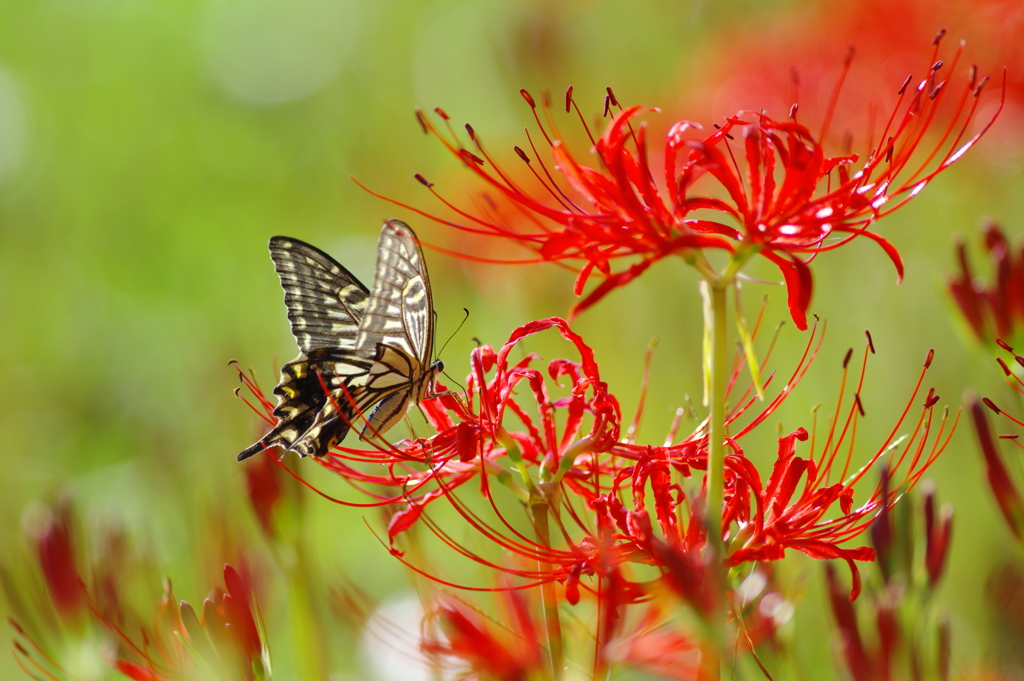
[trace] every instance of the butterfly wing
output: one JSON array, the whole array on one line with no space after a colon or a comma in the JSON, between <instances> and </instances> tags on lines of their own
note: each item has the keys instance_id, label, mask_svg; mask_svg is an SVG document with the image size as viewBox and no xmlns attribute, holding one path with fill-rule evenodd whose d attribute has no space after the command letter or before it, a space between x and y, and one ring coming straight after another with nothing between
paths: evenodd
<instances>
[{"instance_id":1,"label":"butterfly wing","mask_svg":"<svg viewBox=\"0 0 1024 681\"><path fill-rule=\"evenodd\" d=\"M433 372L426 371L431 355L433 339L433 308L430 284L421 247L413 231L402 221L388 220L382 229L378 245L378 257L374 286L358 331L355 349L357 356L375 359L364 390L378 403L368 418L369 424L363 429L383 433L401 419L411 401L419 401Z\"/></svg>"},{"instance_id":2,"label":"butterfly wing","mask_svg":"<svg viewBox=\"0 0 1024 681\"><path fill-rule=\"evenodd\" d=\"M268 447L279 446L295 451L302 456L323 456L347 434L351 420L348 401L341 384L356 386L372 367L372 361L357 356L354 351L359 325L367 305L369 293L365 286L345 268L324 252L302 241L288 237L277 236L270 240L269 249L285 295L285 302L292 331L300 350L299 356L282 367L279 383L274 390L279 402L273 413L280 423L259 441L239 454L240 461ZM340 407L346 412L340 416L336 407Z\"/></svg>"},{"instance_id":3,"label":"butterfly wing","mask_svg":"<svg viewBox=\"0 0 1024 681\"><path fill-rule=\"evenodd\" d=\"M314 350L324 348L353 349L356 345L358 330L367 305L369 291L356 277L326 253L302 241L288 237L276 236L269 241L270 253L285 293L285 302L292 331L300 350L307 355Z\"/></svg>"},{"instance_id":4,"label":"butterfly wing","mask_svg":"<svg viewBox=\"0 0 1024 681\"><path fill-rule=\"evenodd\" d=\"M349 352L330 349L313 350L308 357L302 354L282 367L279 383L273 391L278 398L278 404L273 413L279 420L277 425L260 440L239 454L238 461L243 460L267 447L280 446L304 456L322 457L335 445L342 441L349 430L354 418L348 395L359 394L359 383L365 381L373 362L357 358ZM342 414L337 413L340 406Z\"/></svg>"}]
</instances>

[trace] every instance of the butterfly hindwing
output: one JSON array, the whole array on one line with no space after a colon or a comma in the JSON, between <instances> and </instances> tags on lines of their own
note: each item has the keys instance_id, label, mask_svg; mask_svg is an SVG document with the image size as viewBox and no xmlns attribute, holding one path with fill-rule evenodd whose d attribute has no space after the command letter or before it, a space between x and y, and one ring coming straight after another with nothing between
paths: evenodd
<instances>
[{"instance_id":1,"label":"butterfly hindwing","mask_svg":"<svg viewBox=\"0 0 1024 681\"><path fill-rule=\"evenodd\" d=\"M258 452L264 447L280 446L304 456L322 457L336 444L342 441L356 417L351 405L349 395L360 393L359 385L366 380L372 361L356 358L351 351L340 351L329 347L310 351L309 357L303 354L282 367L279 382L274 392L279 402L272 414L279 419L278 424L259 441L239 454L239 461ZM343 415L338 415L338 408L343 409Z\"/></svg>"}]
</instances>

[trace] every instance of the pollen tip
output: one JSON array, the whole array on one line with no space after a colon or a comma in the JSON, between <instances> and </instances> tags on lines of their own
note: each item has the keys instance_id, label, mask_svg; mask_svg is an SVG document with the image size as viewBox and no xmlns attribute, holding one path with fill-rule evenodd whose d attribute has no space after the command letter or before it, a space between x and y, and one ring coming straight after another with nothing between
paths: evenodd
<instances>
[{"instance_id":1,"label":"pollen tip","mask_svg":"<svg viewBox=\"0 0 1024 681\"><path fill-rule=\"evenodd\" d=\"M934 349L929 349L926 358L924 365L926 369L930 367L934 357Z\"/></svg>"},{"instance_id":2,"label":"pollen tip","mask_svg":"<svg viewBox=\"0 0 1024 681\"><path fill-rule=\"evenodd\" d=\"M435 107L434 111L443 119L446 121L450 120L450 116L440 107Z\"/></svg>"},{"instance_id":3,"label":"pollen tip","mask_svg":"<svg viewBox=\"0 0 1024 681\"><path fill-rule=\"evenodd\" d=\"M1002 411L996 406L992 400L987 397L983 397L982 402L992 411L997 414L1002 414Z\"/></svg>"},{"instance_id":4,"label":"pollen tip","mask_svg":"<svg viewBox=\"0 0 1024 681\"><path fill-rule=\"evenodd\" d=\"M429 188L434 186L434 184L425 178L421 174L417 173L413 177L419 182L425 186Z\"/></svg>"},{"instance_id":5,"label":"pollen tip","mask_svg":"<svg viewBox=\"0 0 1024 681\"><path fill-rule=\"evenodd\" d=\"M572 100L573 90L573 86L569 86L566 91L565 96L565 107L566 113L570 112L573 99Z\"/></svg>"},{"instance_id":6,"label":"pollen tip","mask_svg":"<svg viewBox=\"0 0 1024 681\"><path fill-rule=\"evenodd\" d=\"M942 60L938 60L932 65L931 70L933 73L937 71L943 67L944 63Z\"/></svg>"},{"instance_id":7,"label":"pollen tip","mask_svg":"<svg viewBox=\"0 0 1024 681\"><path fill-rule=\"evenodd\" d=\"M536 104L534 99L526 89L521 89L520 94L531 107L532 108L536 108Z\"/></svg>"},{"instance_id":8,"label":"pollen tip","mask_svg":"<svg viewBox=\"0 0 1024 681\"><path fill-rule=\"evenodd\" d=\"M792 103L789 113L789 118L795 120L797 112L799 108L799 103Z\"/></svg>"},{"instance_id":9,"label":"pollen tip","mask_svg":"<svg viewBox=\"0 0 1024 681\"><path fill-rule=\"evenodd\" d=\"M522 160L528 164L530 164L530 159L523 149L517 145L513 147L517 154Z\"/></svg>"},{"instance_id":10,"label":"pollen tip","mask_svg":"<svg viewBox=\"0 0 1024 681\"><path fill-rule=\"evenodd\" d=\"M941 41L948 31L944 28L938 31L933 41L932 46L938 46Z\"/></svg>"},{"instance_id":11,"label":"pollen tip","mask_svg":"<svg viewBox=\"0 0 1024 681\"><path fill-rule=\"evenodd\" d=\"M898 95L902 96L905 92L912 80L913 75L909 73L905 80L897 92Z\"/></svg>"},{"instance_id":12,"label":"pollen tip","mask_svg":"<svg viewBox=\"0 0 1024 681\"><path fill-rule=\"evenodd\" d=\"M465 123L465 128L470 137L471 140L476 141L475 131L469 123Z\"/></svg>"},{"instance_id":13,"label":"pollen tip","mask_svg":"<svg viewBox=\"0 0 1024 681\"><path fill-rule=\"evenodd\" d=\"M1012 347L1004 340L998 337L995 341L997 345L1008 352L1013 353L1014 351Z\"/></svg>"},{"instance_id":14,"label":"pollen tip","mask_svg":"<svg viewBox=\"0 0 1024 681\"><path fill-rule=\"evenodd\" d=\"M606 91L610 100L610 101L613 106L619 106L619 102L618 102L612 89L610 86L606 87Z\"/></svg>"},{"instance_id":15,"label":"pollen tip","mask_svg":"<svg viewBox=\"0 0 1024 681\"><path fill-rule=\"evenodd\" d=\"M847 368L853 354L853 350L851 347L847 352L844 358L842 365L844 370Z\"/></svg>"},{"instance_id":16,"label":"pollen tip","mask_svg":"<svg viewBox=\"0 0 1024 681\"><path fill-rule=\"evenodd\" d=\"M1011 374L1011 370L1002 358L997 358L996 360L999 365L1003 371L1005 375L1009 377Z\"/></svg>"},{"instance_id":17,"label":"pollen tip","mask_svg":"<svg viewBox=\"0 0 1024 681\"><path fill-rule=\"evenodd\" d=\"M871 335L869 330L865 330L865 334L868 342L869 349L872 354L875 354L875 348L873 344L873 339Z\"/></svg>"}]
</instances>

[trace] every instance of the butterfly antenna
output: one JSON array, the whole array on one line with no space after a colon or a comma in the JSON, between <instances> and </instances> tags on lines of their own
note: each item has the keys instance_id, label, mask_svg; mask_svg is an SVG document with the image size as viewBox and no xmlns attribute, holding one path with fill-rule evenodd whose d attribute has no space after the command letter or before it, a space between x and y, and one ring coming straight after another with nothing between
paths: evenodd
<instances>
[{"instance_id":1,"label":"butterfly antenna","mask_svg":"<svg viewBox=\"0 0 1024 681\"><path fill-rule=\"evenodd\" d=\"M467 320L470 314L469 310L467 308L463 308L465 314L463 319L455 330L446 341L442 348L438 351L437 355L438 359L448 344L461 329ZM435 317L435 329L436 327L436 311L434 311Z\"/></svg>"}]
</instances>

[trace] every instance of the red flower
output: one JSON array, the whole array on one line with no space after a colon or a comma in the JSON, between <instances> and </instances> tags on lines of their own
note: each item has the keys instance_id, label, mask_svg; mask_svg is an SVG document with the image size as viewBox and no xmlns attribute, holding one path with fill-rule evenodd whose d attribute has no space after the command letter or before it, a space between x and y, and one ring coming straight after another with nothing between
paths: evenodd
<instances>
[{"instance_id":1,"label":"red flower","mask_svg":"<svg viewBox=\"0 0 1024 681\"><path fill-rule=\"evenodd\" d=\"M960 271L955 277L949 278L947 285L951 294L977 338L983 341L991 341L996 338L1011 338L1024 322L1024 251L1012 248L999 225L989 221L983 228L985 246L992 264L993 282L989 285L973 275L963 241L957 243L957 249Z\"/></svg>"},{"instance_id":2,"label":"red flower","mask_svg":"<svg viewBox=\"0 0 1024 681\"><path fill-rule=\"evenodd\" d=\"M40 566L52 604L62 618L73 620L88 610L87 599L79 572L77 553L75 549L74 530L75 521L73 509L69 500L63 498L52 508L47 508L38 526L31 529Z\"/></svg>"},{"instance_id":3,"label":"red flower","mask_svg":"<svg viewBox=\"0 0 1024 681\"><path fill-rule=\"evenodd\" d=\"M903 492L916 484L924 472L946 447L956 423L946 432L946 415L942 416L934 434L934 409L939 399L931 389L924 399L920 415L910 433L898 439L899 433L920 391L934 353L929 352L919 379L907 405L887 439L866 462L853 469L852 443L858 420L864 413L860 398L868 352L874 350L869 337L854 397L844 416L833 418L819 455L812 448L806 458L796 455L797 442L807 441L808 433L803 427L780 439L776 462L767 483L763 485L753 466L744 469L743 476L754 497L754 509L744 508L745 496L738 497L739 510L735 511L738 527L727 562L734 565L753 560L776 560L782 558L786 549L795 549L817 559L841 559L847 562L853 574L852 601L860 592L860 576L853 561L874 561L874 551L868 547L845 548L841 545L856 537L869 528L876 515L895 503ZM854 491L875 465L887 466L889 476L900 475L892 491L886 481L878 483L869 498L858 507L853 506ZM775 409L770 404L750 425L742 429L733 439L739 440ZM846 383L845 373L852 355L851 349L844 362L844 387ZM837 504L839 514L828 519Z\"/></svg>"},{"instance_id":4,"label":"red flower","mask_svg":"<svg viewBox=\"0 0 1024 681\"><path fill-rule=\"evenodd\" d=\"M1024 500L1001 456L990 426L982 405L1018 426L1024 427L1024 423L1001 409L990 399L985 397L979 401L975 395L968 398L968 406L971 412L986 466L987 477L990 487L1010 530L1018 540L1024 542ZM1019 394L1024 395L1024 383L1010 368L1002 358L996 358L1009 383ZM1018 447L1021 447L1017 434L1000 435L1000 439L1008 440ZM1010 354L1014 353L1013 348L1001 340L995 342ZM1014 354L1014 361L1024 367L1024 358Z\"/></svg>"},{"instance_id":5,"label":"red flower","mask_svg":"<svg viewBox=\"0 0 1024 681\"><path fill-rule=\"evenodd\" d=\"M796 120L778 121L763 113L743 112L729 118L712 135L692 140L687 134L701 126L682 120L670 128L663 147L663 172L656 172L649 160L647 124L636 121L646 110L634 105L615 114L593 146L600 166L586 166L541 123L534 98L524 91L561 181L551 173L530 137L531 154L516 146L516 152L532 173L534 180L520 181L494 163L471 126L466 126L479 155L463 147L453 133L448 137L420 111L420 122L515 211L506 217L492 198L485 215L473 215L441 199L459 218L452 222L392 200L436 221L473 233L503 237L524 244L546 261L582 261L574 290L579 296L595 268L605 279L573 309L576 313L638 276L660 258L677 253L708 276L716 276L702 254L705 249L726 250L740 264L759 253L779 267L787 284L791 313L799 328L804 329L813 285L808 262L820 252L834 249L861 235L880 243L902 276L902 264L895 248L871 229L873 223L904 204L975 143L992 122L967 142L963 139L975 112L985 79L978 83L974 69L941 124L937 114L952 89L940 75L955 70L960 50L944 72L937 41L928 76L912 87L909 78L900 91L900 99L864 160L851 153L827 157L822 143L837 100L833 97L822 134L817 137ZM944 125L933 147L916 154L927 132L936 125ZM611 260L631 257L634 263L613 273ZM724 214L730 224L702 217L705 212ZM694 183L706 175L713 185L700 191ZM566 96L566 112L575 107L571 87ZM417 175L420 181L440 198L432 183ZM618 104L610 90L605 107ZM742 150L732 148L738 134ZM446 124L449 116L437 109Z\"/></svg>"},{"instance_id":6,"label":"red flower","mask_svg":"<svg viewBox=\"0 0 1024 681\"><path fill-rule=\"evenodd\" d=\"M515 592L504 592L504 616L496 620L489 618L455 598L440 599L433 604L425 620L426 632L421 647L427 654L441 657L442 667L458 674L455 678L470 679L493 679L497 681L522 681L543 674L547 663L547 653L538 640L538 630L544 625L534 622L529 604L523 594Z\"/></svg>"}]
</instances>

